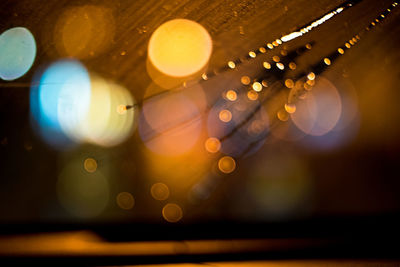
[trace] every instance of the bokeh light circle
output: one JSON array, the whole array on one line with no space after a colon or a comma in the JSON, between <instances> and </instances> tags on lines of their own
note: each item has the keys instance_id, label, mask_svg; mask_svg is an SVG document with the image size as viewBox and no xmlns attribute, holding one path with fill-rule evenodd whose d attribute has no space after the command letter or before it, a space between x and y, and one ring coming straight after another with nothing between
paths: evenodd
<instances>
[{"instance_id":1,"label":"bokeh light circle","mask_svg":"<svg viewBox=\"0 0 400 267\"><path fill-rule=\"evenodd\" d=\"M196 22L185 19L175 19L166 22L156 29L150 39L148 47L148 56L152 64L161 72L167 75L175 77L182 77L191 75L201 70L208 63L212 50L212 41L210 36L206 29Z\"/></svg>"},{"instance_id":2,"label":"bokeh light circle","mask_svg":"<svg viewBox=\"0 0 400 267\"><path fill-rule=\"evenodd\" d=\"M91 218L99 215L107 206L109 199L109 186L106 177L98 170L91 173L84 170L82 162L72 162L63 169L58 179L57 186L57 194L60 204L72 215L81 218Z\"/></svg>"},{"instance_id":3,"label":"bokeh light circle","mask_svg":"<svg viewBox=\"0 0 400 267\"><path fill-rule=\"evenodd\" d=\"M34 38L31 32L27 29L23 27L16 27L8 30L4 32L0 35L0 78L4 80L14 80L21 77L28 72L32 65L35 59L36 55L36 43Z\"/></svg>"}]
</instances>

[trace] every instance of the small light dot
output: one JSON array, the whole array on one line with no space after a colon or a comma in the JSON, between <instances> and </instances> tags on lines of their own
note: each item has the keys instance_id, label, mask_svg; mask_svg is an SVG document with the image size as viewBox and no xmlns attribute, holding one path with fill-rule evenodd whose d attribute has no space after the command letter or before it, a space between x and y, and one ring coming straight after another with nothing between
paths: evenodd
<instances>
[{"instance_id":1,"label":"small light dot","mask_svg":"<svg viewBox=\"0 0 400 267\"><path fill-rule=\"evenodd\" d=\"M305 47L310 50L311 48L312 50L312 45L310 44L306 44L306 46Z\"/></svg>"},{"instance_id":2,"label":"small light dot","mask_svg":"<svg viewBox=\"0 0 400 267\"><path fill-rule=\"evenodd\" d=\"M226 93L226 98L231 101L235 101L237 99L237 95L236 91L232 90L228 90Z\"/></svg>"},{"instance_id":3,"label":"small light dot","mask_svg":"<svg viewBox=\"0 0 400 267\"><path fill-rule=\"evenodd\" d=\"M262 84L264 87L268 87L268 83L267 80L263 80L262 83Z\"/></svg>"},{"instance_id":4,"label":"small light dot","mask_svg":"<svg viewBox=\"0 0 400 267\"><path fill-rule=\"evenodd\" d=\"M286 105L285 103L285 108L286 112L291 114L295 112L296 111L296 107L292 102L291 104L287 103Z\"/></svg>"},{"instance_id":5,"label":"small light dot","mask_svg":"<svg viewBox=\"0 0 400 267\"><path fill-rule=\"evenodd\" d=\"M380 22L379 19L375 19L375 20L378 24Z\"/></svg>"},{"instance_id":6,"label":"small light dot","mask_svg":"<svg viewBox=\"0 0 400 267\"><path fill-rule=\"evenodd\" d=\"M381 17L384 18L386 17L382 14Z\"/></svg>"},{"instance_id":7,"label":"small light dot","mask_svg":"<svg viewBox=\"0 0 400 267\"><path fill-rule=\"evenodd\" d=\"M250 50L249 55L251 58L255 58L256 57L256 53L252 51L251 52Z\"/></svg>"},{"instance_id":8,"label":"small light dot","mask_svg":"<svg viewBox=\"0 0 400 267\"><path fill-rule=\"evenodd\" d=\"M126 51L123 51L119 54L122 56L126 55Z\"/></svg>"},{"instance_id":9,"label":"small light dot","mask_svg":"<svg viewBox=\"0 0 400 267\"><path fill-rule=\"evenodd\" d=\"M260 92L262 90L262 86L261 83L257 82L254 82L252 86L253 90L257 92Z\"/></svg>"},{"instance_id":10,"label":"small light dot","mask_svg":"<svg viewBox=\"0 0 400 267\"><path fill-rule=\"evenodd\" d=\"M156 183L154 184L153 184L150 190L150 192L153 198L160 201L168 199L170 193L169 189L167 185L163 183Z\"/></svg>"},{"instance_id":11,"label":"small light dot","mask_svg":"<svg viewBox=\"0 0 400 267\"><path fill-rule=\"evenodd\" d=\"M237 66L236 65L233 61L229 61L228 64L229 68L233 69Z\"/></svg>"},{"instance_id":12,"label":"small light dot","mask_svg":"<svg viewBox=\"0 0 400 267\"><path fill-rule=\"evenodd\" d=\"M279 44L275 41L272 42L273 46L278 46Z\"/></svg>"},{"instance_id":13,"label":"small light dot","mask_svg":"<svg viewBox=\"0 0 400 267\"><path fill-rule=\"evenodd\" d=\"M303 86L305 90L310 91L312 88L312 86L307 83L303 83L305 84Z\"/></svg>"},{"instance_id":14,"label":"small light dot","mask_svg":"<svg viewBox=\"0 0 400 267\"><path fill-rule=\"evenodd\" d=\"M206 150L211 153L215 153L219 151L221 147L221 143L220 143L219 139L218 139L214 137L211 137L206 140L205 145Z\"/></svg>"},{"instance_id":15,"label":"small light dot","mask_svg":"<svg viewBox=\"0 0 400 267\"><path fill-rule=\"evenodd\" d=\"M206 73L203 73L202 76L203 81L204 80L208 80L208 77Z\"/></svg>"},{"instance_id":16,"label":"small light dot","mask_svg":"<svg viewBox=\"0 0 400 267\"><path fill-rule=\"evenodd\" d=\"M228 156L225 156L221 158L220 159L218 162L218 166L220 171L226 174L228 174L234 171L236 167L236 163L234 159L232 157Z\"/></svg>"},{"instance_id":17,"label":"small light dot","mask_svg":"<svg viewBox=\"0 0 400 267\"><path fill-rule=\"evenodd\" d=\"M289 115L284 109L280 109L277 113L277 116L279 120L283 121L287 121L289 119Z\"/></svg>"},{"instance_id":18,"label":"small light dot","mask_svg":"<svg viewBox=\"0 0 400 267\"><path fill-rule=\"evenodd\" d=\"M254 101L258 99L258 93L252 90L251 90L247 92L247 95L248 99Z\"/></svg>"},{"instance_id":19,"label":"small light dot","mask_svg":"<svg viewBox=\"0 0 400 267\"><path fill-rule=\"evenodd\" d=\"M359 35L356 35L356 39L359 40L360 40L360 39Z\"/></svg>"},{"instance_id":20,"label":"small light dot","mask_svg":"<svg viewBox=\"0 0 400 267\"><path fill-rule=\"evenodd\" d=\"M376 25L375 22L372 22L371 25L374 26Z\"/></svg>"},{"instance_id":21,"label":"small light dot","mask_svg":"<svg viewBox=\"0 0 400 267\"><path fill-rule=\"evenodd\" d=\"M259 50L261 53L266 53L266 49L264 47L260 47Z\"/></svg>"},{"instance_id":22,"label":"small light dot","mask_svg":"<svg viewBox=\"0 0 400 267\"><path fill-rule=\"evenodd\" d=\"M244 85L249 85L250 83L250 78L247 76L242 76L241 79L241 83Z\"/></svg>"},{"instance_id":23,"label":"small light dot","mask_svg":"<svg viewBox=\"0 0 400 267\"><path fill-rule=\"evenodd\" d=\"M279 62L280 63L276 63L276 66L281 70L285 69L284 68L284 65L283 64Z\"/></svg>"},{"instance_id":24,"label":"small light dot","mask_svg":"<svg viewBox=\"0 0 400 267\"><path fill-rule=\"evenodd\" d=\"M118 194L116 198L116 201L118 205L121 209L129 210L133 208L135 203L135 201L133 197L130 193L126 192L122 192Z\"/></svg>"},{"instance_id":25,"label":"small light dot","mask_svg":"<svg viewBox=\"0 0 400 267\"><path fill-rule=\"evenodd\" d=\"M289 68L293 70L296 69L297 66L296 65L294 62L290 62L289 64Z\"/></svg>"},{"instance_id":26,"label":"small light dot","mask_svg":"<svg viewBox=\"0 0 400 267\"><path fill-rule=\"evenodd\" d=\"M268 43L267 46L269 49L273 49L275 47L270 43Z\"/></svg>"},{"instance_id":27,"label":"small light dot","mask_svg":"<svg viewBox=\"0 0 400 267\"><path fill-rule=\"evenodd\" d=\"M163 218L167 221L171 223L175 223L182 219L183 215L183 211L182 211L181 207L174 203L168 203L163 207L162 212Z\"/></svg>"},{"instance_id":28,"label":"small light dot","mask_svg":"<svg viewBox=\"0 0 400 267\"><path fill-rule=\"evenodd\" d=\"M273 58L272 58L274 62L279 62L280 61L280 57L278 56L273 56Z\"/></svg>"},{"instance_id":29,"label":"small light dot","mask_svg":"<svg viewBox=\"0 0 400 267\"><path fill-rule=\"evenodd\" d=\"M271 64L267 62L263 62L263 67L266 69L271 69Z\"/></svg>"},{"instance_id":30,"label":"small light dot","mask_svg":"<svg viewBox=\"0 0 400 267\"><path fill-rule=\"evenodd\" d=\"M355 44L357 41L358 40L354 37L353 36L352 40Z\"/></svg>"},{"instance_id":31,"label":"small light dot","mask_svg":"<svg viewBox=\"0 0 400 267\"><path fill-rule=\"evenodd\" d=\"M224 110L226 109L222 110L221 110L219 114L219 119L224 122L228 122L231 121L232 117L232 113L228 110Z\"/></svg>"},{"instance_id":32,"label":"small light dot","mask_svg":"<svg viewBox=\"0 0 400 267\"><path fill-rule=\"evenodd\" d=\"M354 44L353 40L349 40L349 42L351 45L355 45Z\"/></svg>"},{"instance_id":33,"label":"small light dot","mask_svg":"<svg viewBox=\"0 0 400 267\"><path fill-rule=\"evenodd\" d=\"M126 105L121 105L123 104L119 105L118 104L117 111L120 115L121 115L125 114L127 110L126 107Z\"/></svg>"},{"instance_id":34,"label":"small light dot","mask_svg":"<svg viewBox=\"0 0 400 267\"><path fill-rule=\"evenodd\" d=\"M85 158L84 165L84 169L88 172L92 173L96 171L97 169L97 163L95 159L91 158L87 158L86 160Z\"/></svg>"},{"instance_id":35,"label":"small light dot","mask_svg":"<svg viewBox=\"0 0 400 267\"><path fill-rule=\"evenodd\" d=\"M294 84L293 80L291 79L286 79L285 82L285 86L288 88L293 88Z\"/></svg>"},{"instance_id":36,"label":"small light dot","mask_svg":"<svg viewBox=\"0 0 400 267\"><path fill-rule=\"evenodd\" d=\"M344 54L344 50L342 48L338 48L338 52L341 54Z\"/></svg>"},{"instance_id":37,"label":"small light dot","mask_svg":"<svg viewBox=\"0 0 400 267\"><path fill-rule=\"evenodd\" d=\"M315 80L307 80L309 81L305 82L311 86L314 86L315 84Z\"/></svg>"},{"instance_id":38,"label":"small light dot","mask_svg":"<svg viewBox=\"0 0 400 267\"><path fill-rule=\"evenodd\" d=\"M280 39L276 39L276 41L279 45L283 43L282 42Z\"/></svg>"},{"instance_id":39,"label":"small light dot","mask_svg":"<svg viewBox=\"0 0 400 267\"><path fill-rule=\"evenodd\" d=\"M314 80L315 78L315 74L312 72L310 72L307 76L308 79L310 80Z\"/></svg>"},{"instance_id":40,"label":"small light dot","mask_svg":"<svg viewBox=\"0 0 400 267\"><path fill-rule=\"evenodd\" d=\"M349 43L345 43L346 48L351 48L351 45Z\"/></svg>"},{"instance_id":41,"label":"small light dot","mask_svg":"<svg viewBox=\"0 0 400 267\"><path fill-rule=\"evenodd\" d=\"M285 50L281 50L280 54L283 56L287 56L287 51Z\"/></svg>"},{"instance_id":42,"label":"small light dot","mask_svg":"<svg viewBox=\"0 0 400 267\"><path fill-rule=\"evenodd\" d=\"M331 60L328 58L324 58L324 63L327 65L331 65Z\"/></svg>"}]
</instances>

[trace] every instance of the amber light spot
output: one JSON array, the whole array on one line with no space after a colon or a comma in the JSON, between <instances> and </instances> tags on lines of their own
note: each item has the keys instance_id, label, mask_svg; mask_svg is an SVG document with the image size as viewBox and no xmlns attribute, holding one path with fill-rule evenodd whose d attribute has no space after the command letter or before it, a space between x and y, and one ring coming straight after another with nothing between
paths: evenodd
<instances>
[{"instance_id":1,"label":"amber light spot","mask_svg":"<svg viewBox=\"0 0 400 267\"><path fill-rule=\"evenodd\" d=\"M286 79L285 82L285 86L288 88L293 88L294 87L294 83L292 79Z\"/></svg>"},{"instance_id":2,"label":"amber light spot","mask_svg":"<svg viewBox=\"0 0 400 267\"><path fill-rule=\"evenodd\" d=\"M219 139L218 139L214 137L211 137L206 140L205 145L206 150L211 153L215 153L219 151L221 147L221 143L220 143Z\"/></svg>"},{"instance_id":3,"label":"amber light spot","mask_svg":"<svg viewBox=\"0 0 400 267\"><path fill-rule=\"evenodd\" d=\"M169 189L167 185L163 183L156 183L152 185L150 192L153 198L160 201L165 200L169 197L170 193Z\"/></svg>"},{"instance_id":4,"label":"amber light spot","mask_svg":"<svg viewBox=\"0 0 400 267\"><path fill-rule=\"evenodd\" d=\"M237 95L236 91L232 90L228 90L226 93L226 98L231 101L235 101L237 99Z\"/></svg>"},{"instance_id":5,"label":"amber light spot","mask_svg":"<svg viewBox=\"0 0 400 267\"><path fill-rule=\"evenodd\" d=\"M271 69L271 64L267 62L263 62L263 67L266 69Z\"/></svg>"},{"instance_id":6,"label":"amber light spot","mask_svg":"<svg viewBox=\"0 0 400 267\"><path fill-rule=\"evenodd\" d=\"M233 69L237 66L236 65L233 61L229 61L228 63L228 67L232 69Z\"/></svg>"},{"instance_id":7,"label":"amber light spot","mask_svg":"<svg viewBox=\"0 0 400 267\"><path fill-rule=\"evenodd\" d=\"M122 115L126 113L127 110L126 105L121 105L123 104L117 106L117 112Z\"/></svg>"},{"instance_id":8,"label":"amber light spot","mask_svg":"<svg viewBox=\"0 0 400 267\"><path fill-rule=\"evenodd\" d=\"M116 199L118 206L122 209L129 210L133 208L135 203L134 197L130 193L126 192L122 192L118 194Z\"/></svg>"},{"instance_id":9,"label":"amber light spot","mask_svg":"<svg viewBox=\"0 0 400 267\"><path fill-rule=\"evenodd\" d=\"M218 162L218 167L220 171L226 174L228 174L234 171L236 167L236 163L234 159L232 157L228 156L223 156Z\"/></svg>"},{"instance_id":10,"label":"amber light spot","mask_svg":"<svg viewBox=\"0 0 400 267\"><path fill-rule=\"evenodd\" d=\"M286 112L291 114L295 112L296 111L296 107L295 104L291 103L289 103L291 104L287 103L286 102L285 107Z\"/></svg>"},{"instance_id":11,"label":"amber light spot","mask_svg":"<svg viewBox=\"0 0 400 267\"><path fill-rule=\"evenodd\" d=\"M180 206L174 203L168 203L163 207L162 212L163 218L167 221L171 223L175 223L182 219L183 216L183 212Z\"/></svg>"},{"instance_id":12,"label":"amber light spot","mask_svg":"<svg viewBox=\"0 0 400 267\"><path fill-rule=\"evenodd\" d=\"M242 76L241 79L241 83L244 85L249 85L250 83L250 78L247 76Z\"/></svg>"},{"instance_id":13,"label":"amber light spot","mask_svg":"<svg viewBox=\"0 0 400 267\"><path fill-rule=\"evenodd\" d=\"M84 169L88 172L92 173L96 171L97 169L97 163L95 159L91 158L87 158L86 160L85 158L84 165Z\"/></svg>"},{"instance_id":14,"label":"amber light spot","mask_svg":"<svg viewBox=\"0 0 400 267\"><path fill-rule=\"evenodd\" d=\"M289 114L285 111L287 110L282 109L278 111L277 114L278 119L282 121L287 121L289 118Z\"/></svg>"},{"instance_id":15,"label":"amber light spot","mask_svg":"<svg viewBox=\"0 0 400 267\"><path fill-rule=\"evenodd\" d=\"M254 101L258 99L258 93L252 90L250 91L248 91L247 94L248 99Z\"/></svg>"},{"instance_id":16,"label":"amber light spot","mask_svg":"<svg viewBox=\"0 0 400 267\"><path fill-rule=\"evenodd\" d=\"M255 58L256 57L256 53L252 51L251 52L250 50L249 55L251 58Z\"/></svg>"},{"instance_id":17,"label":"amber light spot","mask_svg":"<svg viewBox=\"0 0 400 267\"><path fill-rule=\"evenodd\" d=\"M331 60L328 58L324 58L324 63L329 66L330 64L331 66Z\"/></svg>"},{"instance_id":18,"label":"amber light spot","mask_svg":"<svg viewBox=\"0 0 400 267\"><path fill-rule=\"evenodd\" d=\"M222 110L221 110L219 114L219 119L224 122L228 122L231 121L232 117L232 113L228 110L224 110L226 109Z\"/></svg>"}]
</instances>

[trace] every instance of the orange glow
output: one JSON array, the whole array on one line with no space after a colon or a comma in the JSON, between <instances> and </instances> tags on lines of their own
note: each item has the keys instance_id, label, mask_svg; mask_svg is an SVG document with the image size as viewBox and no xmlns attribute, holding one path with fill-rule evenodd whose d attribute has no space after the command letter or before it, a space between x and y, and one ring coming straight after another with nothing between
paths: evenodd
<instances>
[{"instance_id":1,"label":"orange glow","mask_svg":"<svg viewBox=\"0 0 400 267\"><path fill-rule=\"evenodd\" d=\"M232 113L228 110L221 110L219 114L219 119L224 122L228 122L231 121L232 117Z\"/></svg>"},{"instance_id":2,"label":"orange glow","mask_svg":"<svg viewBox=\"0 0 400 267\"><path fill-rule=\"evenodd\" d=\"M308 74L307 77L309 80L314 80L315 78L315 74L312 72Z\"/></svg>"},{"instance_id":3,"label":"orange glow","mask_svg":"<svg viewBox=\"0 0 400 267\"><path fill-rule=\"evenodd\" d=\"M266 69L271 69L271 64L267 62L263 62L263 67Z\"/></svg>"},{"instance_id":4,"label":"orange glow","mask_svg":"<svg viewBox=\"0 0 400 267\"><path fill-rule=\"evenodd\" d=\"M182 219L183 215L183 212L180 206L174 203L169 203L163 207L162 212L163 218L167 221L171 223L175 223Z\"/></svg>"},{"instance_id":5,"label":"orange glow","mask_svg":"<svg viewBox=\"0 0 400 267\"><path fill-rule=\"evenodd\" d=\"M287 103L286 105L285 103L285 108L286 112L291 114L295 112L296 110L296 105L292 103L291 104Z\"/></svg>"},{"instance_id":6,"label":"orange glow","mask_svg":"<svg viewBox=\"0 0 400 267\"><path fill-rule=\"evenodd\" d=\"M328 58L324 58L324 62L326 65L330 65L331 63L330 59Z\"/></svg>"},{"instance_id":7,"label":"orange glow","mask_svg":"<svg viewBox=\"0 0 400 267\"><path fill-rule=\"evenodd\" d=\"M226 94L226 98L231 101L235 101L237 99L237 95L236 91L232 90L228 90Z\"/></svg>"},{"instance_id":8,"label":"orange glow","mask_svg":"<svg viewBox=\"0 0 400 267\"><path fill-rule=\"evenodd\" d=\"M347 48L351 48L351 45L349 43L345 43L345 45Z\"/></svg>"},{"instance_id":9,"label":"orange glow","mask_svg":"<svg viewBox=\"0 0 400 267\"><path fill-rule=\"evenodd\" d=\"M288 88L293 88L294 84L293 80L289 79L286 79L285 82L285 86Z\"/></svg>"},{"instance_id":10,"label":"orange glow","mask_svg":"<svg viewBox=\"0 0 400 267\"><path fill-rule=\"evenodd\" d=\"M215 153L219 151L221 147L221 143L220 143L219 139L218 139L214 137L211 137L206 140L205 145L206 150L211 153Z\"/></svg>"},{"instance_id":11,"label":"orange glow","mask_svg":"<svg viewBox=\"0 0 400 267\"><path fill-rule=\"evenodd\" d=\"M121 209L129 210L133 208L135 203L135 201L133 197L130 193L126 192L122 192L117 195L116 201L118 205Z\"/></svg>"},{"instance_id":12,"label":"orange glow","mask_svg":"<svg viewBox=\"0 0 400 267\"><path fill-rule=\"evenodd\" d=\"M344 54L344 50L342 48L338 48L338 52L341 54Z\"/></svg>"},{"instance_id":13,"label":"orange glow","mask_svg":"<svg viewBox=\"0 0 400 267\"><path fill-rule=\"evenodd\" d=\"M118 113L122 115L123 114L125 114L127 109L126 110L126 106L121 104L122 105L118 105L117 110Z\"/></svg>"},{"instance_id":14,"label":"orange glow","mask_svg":"<svg viewBox=\"0 0 400 267\"><path fill-rule=\"evenodd\" d=\"M264 47L260 47L259 50L261 53L266 53L266 49Z\"/></svg>"},{"instance_id":15,"label":"orange glow","mask_svg":"<svg viewBox=\"0 0 400 267\"><path fill-rule=\"evenodd\" d=\"M236 163L234 159L232 157L228 156L225 156L221 158L220 159L218 162L218 166L220 171L226 174L228 174L234 171L236 167Z\"/></svg>"},{"instance_id":16,"label":"orange glow","mask_svg":"<svg viewBox=\"0 0 400 267\"><path fill-rule=\"evenodd\" d=\"M173 77L184 77L194 74L204 68L208 62L212 51L212 41L210 36L206 29L196 22L185 19L175 19L166 22L157 28L153 33L150 39L148 47L148 57L151 62L160 72Z\"/></svg>"},{"instance_id":17,"label":"orange glow","mask_svg":"<svg viewBox=\"0 0 400 267\"><path fill-rule=\"evenodd\" d=\"M289 64L289 68L293 70L296 69L297 66L296 65L294 62L290 62Z\"/></svg>"},{"instance_id":18,"label":"orange glow","mask_svg":"<svg viewBox=\"0 0 400 267\"><path fill-rule=\"evenodd\" d=\"M160 201L168 199L170 193L169 189L167 185L163 183L157 183L153 184L150 191L153 198Z\"/></svg>"},{"instance_id":19,"label":"orange glow","mask_svg":"<svg viewBox=\"0 0 400 267\"><path fill-rule=\"evenodd\" d=\"M273 56L273 58L272 58L274 62L279 62L280 61L280 57L278 56Z\"/></svg>"},{"instance_id":20,"label":"orange glow","mask_svg":"<svg viewBox=\"0 0 400 267\"><path fill-rule=\"evenodd\" d=\"M278 119L282 121L287 121L289 119L289 115L286 111L285 109L282 109L278 111L277 114Z\"/></svg>"},{"instance_id":21,"label":"orange glow","mask_svg":"<svg viewBox=\"0 0 400 267\"><path fill-rule=\"evenodd\" d=\"M247 76L242 76L241 79L241 83L244 85L249 85L250 83L250 78Z\"/></svg>"},{"instance_id":22,"label":"orange glow","mask_svg":"<svg viewBox=\"0 0 400 267\"><path fill-rule=\"evenodd\" d=\"M268 43L267 46L269 49L273 49L275 47L270 43Z\"/></svg>"},{"instance_id":23,"label":"orange glow","mask_svg":"<svg viewBox=\"0 0 400 267\"><path fill-rule=\"evenodd\" d=\"M254 101L258 99L258 93L252 90L247 92L247 96L249 100L253 100Z\"/></svg>"}]
</instances>

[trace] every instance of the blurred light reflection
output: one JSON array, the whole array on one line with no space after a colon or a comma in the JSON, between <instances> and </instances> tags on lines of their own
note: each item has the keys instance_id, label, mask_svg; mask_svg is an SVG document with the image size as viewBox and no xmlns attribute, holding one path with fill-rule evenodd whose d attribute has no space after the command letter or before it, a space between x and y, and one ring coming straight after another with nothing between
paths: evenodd
<instances>
[{"instance_id":1,"label":"blurred light reflection","mask_svg":"<svg viewBox=\"0 0 400 267\"><path fill-rule=\"evenodd\" d=\"M115 20L111 9L105 7L93 5L84 5L69 8L59 17L54 29L54 43L59 55L63 57L71 57L81 59L90 58L101 54L109 48L114 37L115 31Z\"/></svg>"},{"instance_id":2,"label":"blurred light reflection","mask_svg":"<svg viewBox=\"0 0 400 267\"><path fill-rule=\"evenodd\" d=\"M4 80L14 80L22 76L29 71L35 59L36 55L36 43L34 38L31 32L27 29L23 27L16 27L7 30L0 35L0 78Z\"/></svg>"},{"instance_id":3,"label":"blurred light reflection","mask_svg":"<svg viewBox=\"0 0 400 267\"><path fill-rule=\"evenodd\" d=\"M200 71L208 62L211 55L212 47L212 41L210 36L206 29L195 21L184 19L175 19L166 22L157 28L153 33L150 39L148 47L148 57L153 66L166 75L174 77L180 77L189 76Z\"/></svg>"}]
</instances>

